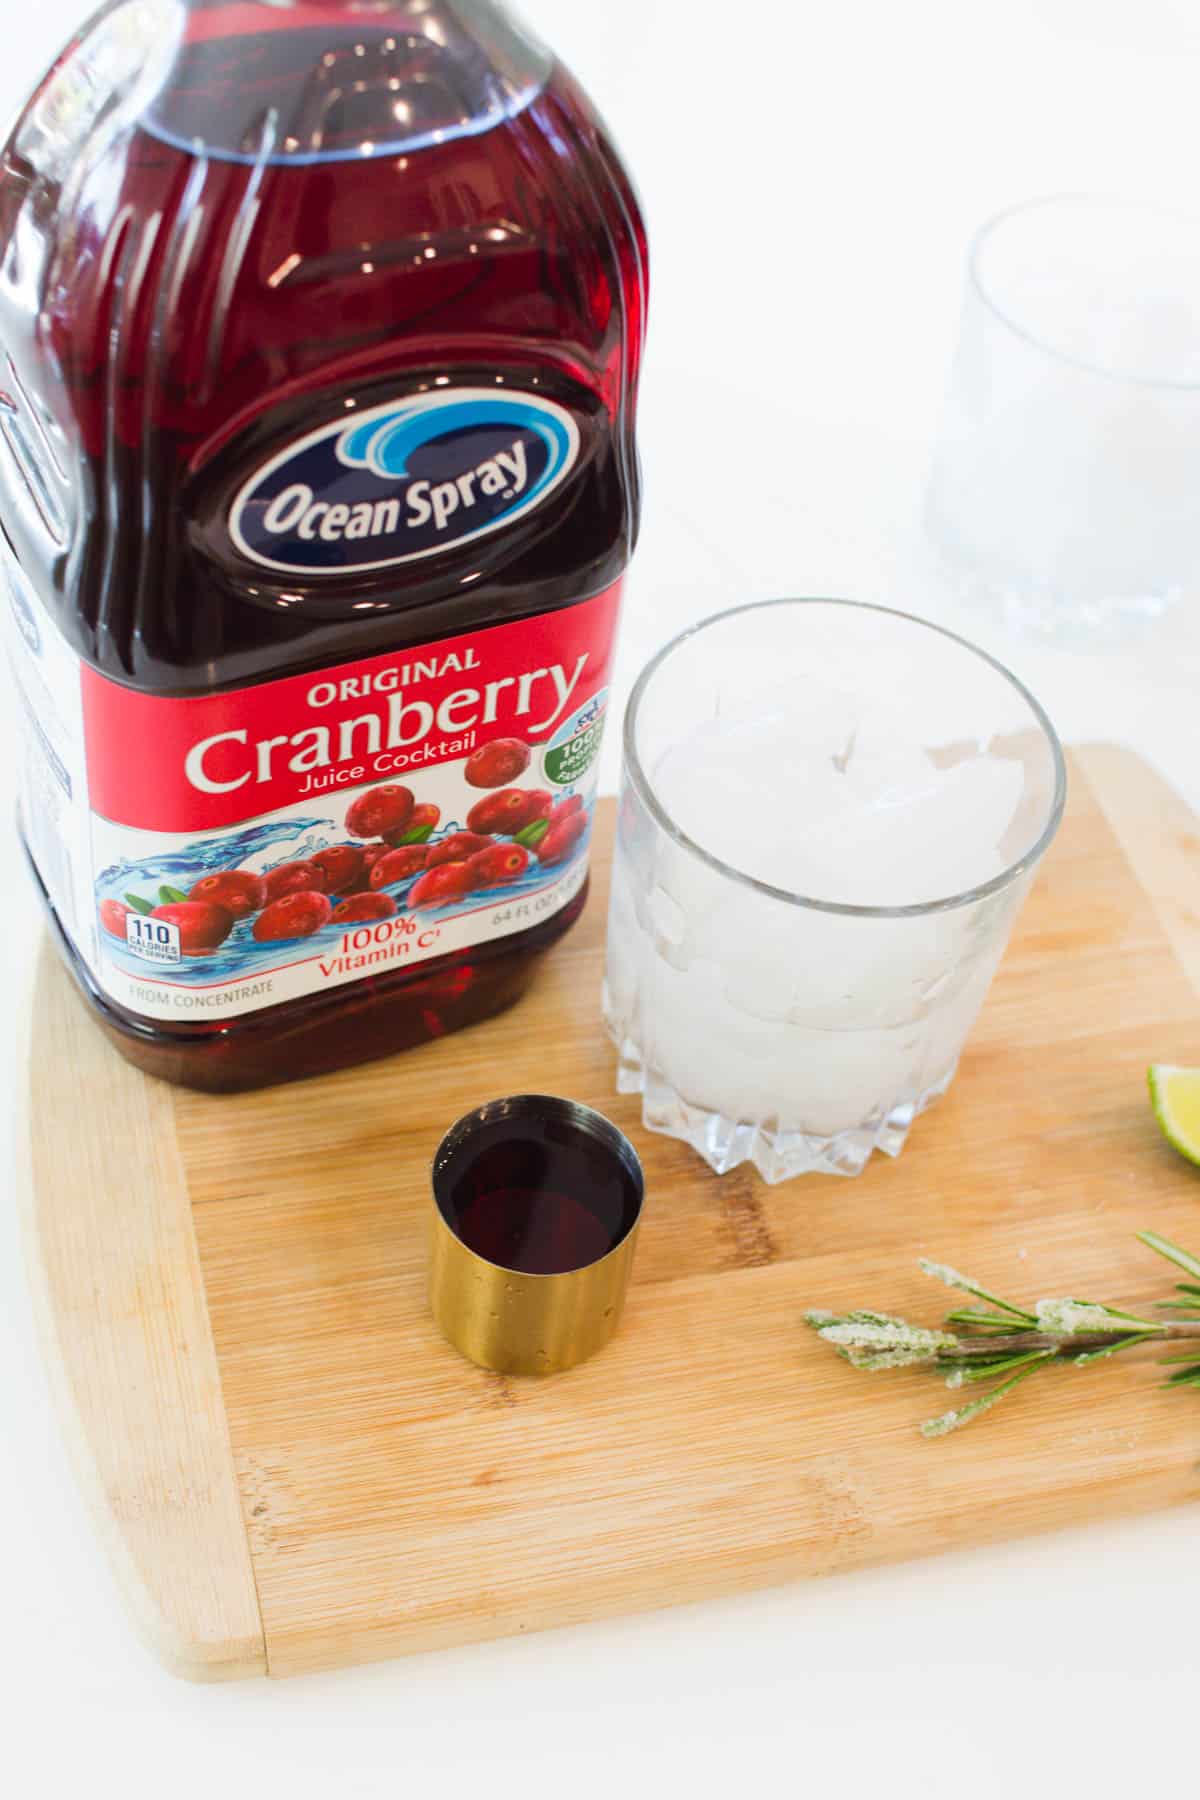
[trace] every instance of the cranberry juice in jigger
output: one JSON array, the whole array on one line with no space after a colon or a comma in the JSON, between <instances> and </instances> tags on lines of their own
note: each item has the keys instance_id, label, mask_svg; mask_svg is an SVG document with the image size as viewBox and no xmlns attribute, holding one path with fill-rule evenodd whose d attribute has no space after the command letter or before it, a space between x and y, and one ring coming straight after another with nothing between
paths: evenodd
<instances>
[{"instance_id":1,"label":"cranberry juice in jigger","mask_svg":"<svg viewBox=\"0 0 1200 1800\"><path fill-rule=\"evenodd\" d=\"M613 635L639 504L632 424L645 304L645 238L630 185L596 115L561 65L487 0L435 0L419 9L389 0L120 0L71 42L22 113L0 161L0 558L23 727L21 828L68 963L116 1046L147 1071L203 1088L234 1089L321 1071L414 1044L484 1018L518 997L535 959L581 912Z\"/></svg>"}]
</instances>

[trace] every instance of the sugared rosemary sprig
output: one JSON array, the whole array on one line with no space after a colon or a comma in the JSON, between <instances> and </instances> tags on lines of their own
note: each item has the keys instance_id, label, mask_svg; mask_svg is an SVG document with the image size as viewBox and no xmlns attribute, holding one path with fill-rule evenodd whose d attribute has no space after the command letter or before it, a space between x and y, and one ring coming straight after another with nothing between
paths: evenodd
<instances>
[{"instance_id":1,"label":"sugared rosemary sprig","mask_svg":"<svg viewBox=\"0 0 1200 1800\"><path fill-rule=\"evenodd\" d=\"M1193 1343L1186 1353L1162 1359L1172 1369L1165 1386L1200 1388L1200 1260L1152 1231L1138 1233L1139 1241L1183 1270L1190 1279L1176 1283L1177 1298L1155 1303L1156 1319L1148 1319L1114 1306L1075 1298L1041 1299L1030 1310L999 1297L952 1267L922 1259L919 1266L927 1274L983 1303L950 1311L940 1328L922 1327L890 1314L862 1309L839 1315L817 1309L806 1314L807 1322L855 1368L872 1370L922 1366L944 1374L948 1388L996 1383L966 1403L925 1422L920 1428L926 1438L942 1436L982 1414L1043 1368L1051 1364L1088 1365L1148 1341Z\"/></svg>"}]
</instances>

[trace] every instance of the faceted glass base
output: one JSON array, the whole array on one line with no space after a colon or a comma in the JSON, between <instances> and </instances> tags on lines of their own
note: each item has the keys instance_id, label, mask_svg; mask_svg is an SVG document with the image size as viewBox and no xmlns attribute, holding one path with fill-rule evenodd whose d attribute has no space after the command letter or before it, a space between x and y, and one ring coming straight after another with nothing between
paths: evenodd
<instances>
[{"instance_id":1,"label":"faceted glass base","mask_svg":"<svg viewBox=\"0 0 1200 1800\"><path fill-rule=\"evenodd\" d=\"M914 1119L949 1089L958 1063L914 1099L905 1100L856 1127L826 1136L733 1120L685 1101L657 1072L647 1069L630 1039L618 1044L618 1091L643 1095L642 1121L646 1129L680 1139L696 1150L717 1174L723 1174L749 1160L769 1185L811 1173L852 1177L860 1174L876 1149L894 1158L901 1152Z\"/></svg>"}]
</instances>

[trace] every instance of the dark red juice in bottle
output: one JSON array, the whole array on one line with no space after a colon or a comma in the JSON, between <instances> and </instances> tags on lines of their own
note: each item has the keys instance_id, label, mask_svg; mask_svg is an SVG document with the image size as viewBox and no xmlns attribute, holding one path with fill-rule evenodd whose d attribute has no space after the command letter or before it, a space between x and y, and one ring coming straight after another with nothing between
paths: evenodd
<instances>
[{"instance_id":1,"label":"dark red juice in bottle","mask_svg":"<svg viewBox=\"0 0 1200 1800\"><path fill-rule=\"evenodd\" d=\"M645 241L632 189L593 109L552 56L488 0L118 0L72 42L21 114L0 164L0 554L23 734L22 831L69 965L115 1044L143 1069L193 1086L231 1090L318 1072L415 1044L486 1017L517 998L536 960L581 911L614 627L639 510L633 415L645 308Z\"/></svg>"}]
</instances>

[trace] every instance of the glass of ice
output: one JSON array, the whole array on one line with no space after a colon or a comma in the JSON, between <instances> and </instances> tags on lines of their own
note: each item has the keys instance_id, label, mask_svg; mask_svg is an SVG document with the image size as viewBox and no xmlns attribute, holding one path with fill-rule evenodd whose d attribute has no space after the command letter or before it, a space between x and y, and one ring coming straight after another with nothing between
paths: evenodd
<instances>
[{"instance_id":1,"label":"glass of ice","mask_svg":"<svg viewBox=\"0 0 1200 1800\"><path fill-rule=\"evenodd\" d=\"M1200 458L1200 233L1196 221L1134 202L1063 196L1021 205L994 219L977 234L970 251L959 339L928 495L929 529L961 588L1023 634L1078 643L1125 636L1185 596L1200 598L1200 518L1196 473Z\"/></svg>"},{"instance_id":2,"label":"glass of ice","mask_svg":"<svg viewBox=\"0 0 1200 1800\"><path fill-rule=\"evenodd\" d=\"M619 1090L642 1093L644 1124L690 1143L719 1174L749 1159L769 1183L813 1171L858 1175L875 1149L898 1155L914 1118L946 1090L1037 866L1059 824L1065 797L1065 758L1040 704L999 664L955 635L903 613L848 601L813 599L758 603L717 615L670 642L641 673L628 706L605 981L605 1018L619 1053Z\"/></svg>"}]
</instances>

